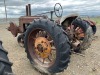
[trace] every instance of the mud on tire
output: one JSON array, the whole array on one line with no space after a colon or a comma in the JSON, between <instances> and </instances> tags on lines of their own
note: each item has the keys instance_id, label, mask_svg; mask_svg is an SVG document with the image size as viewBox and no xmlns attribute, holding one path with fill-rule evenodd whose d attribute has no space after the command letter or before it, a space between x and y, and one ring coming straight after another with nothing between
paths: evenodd
<instances>
[{"instance_id":1,"label":"mud on tire","mask_svg":"<svg viewBox=\"0 0 100 75\"><path fill-rule=\"evenodd\" d=\"M62 29L53 22L48 20L35 20L34 22L30 24L30 27L29 25L25 33L25 39L24 37L25 44L24 42L25 46L25 49L27 50L25 50L27 54L27 58L29 59L31 63L34 67L35 68L41 72L42 73L50 74L55 73L61 72L65 70L63 69L66 69L68 65L70 57L69 55L70 51L70 46L69 41L67 35L65 35ZM53 62L51 66L48 67L42 66L36 62L35 61L34 57L35 57L33 53L32 55L32 51L35 51L34 45L29 44L32 42L29 42L29 38L33 30L34 31L36 29L43 29L43 30L48 32L46 33L49 33L52 38L54 42L54 45L56 49L56 54L55 58L56 57L54 62ZM30 50L31 49L32 49L31 53ZM30 46L34 46L32 47L31 47ZM35 35L34 33L33 35ZM29 47L31 48L29 49Z\"/></svg>"}]
</instances>

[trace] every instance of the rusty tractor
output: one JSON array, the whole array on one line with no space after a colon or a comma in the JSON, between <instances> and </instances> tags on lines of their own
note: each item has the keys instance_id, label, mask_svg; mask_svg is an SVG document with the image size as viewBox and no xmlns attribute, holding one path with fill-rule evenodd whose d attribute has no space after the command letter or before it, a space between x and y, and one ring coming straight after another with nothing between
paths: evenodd
<instances>
[{"instance_id":1,"label":"rusty tractor","mask_svg":"<svg viewBox=\"0 0 100 75\"><path fill-rule=\"evenodd\" d=\"M2 47L2 41L0 41L0 75L14 75L12 72L11 65L12 67L12 63L10 62L9 61L8 57L7 56L8 52Z\"/></svg>"},{"instance_id":2,"label":"rusty tractor","mask_svg":"<svg viewBox=\"0 0 100 75\"><path fill-rule=\"evenodd\" d=\"M8 29L15 37L20 33L17 40L20 45L25 47L25 52L27 53L27 57L30 61L30 62L34 67L36 69L43 73L49 74L58 73L64 71L64 69L66 69L70 60L70 55L71 51L81 52L82 51L86 49L90 46L93 33L92 31L91 24L81 18L77 15L75 14L67 16L68 17L60 18L62 17L63 9L61 5L62 4L56 3L54 7L54 10L49 12L44 13L35 15L36 16L31 16L31 7L29 3L26 7L26 16L23 16L19 18L19 26L18 26L12 22L10 23L10 27L8 27ZM59 18L56 20L54 20L53 17L54 13ZM50 13L50 18L46 15L43 14Z\"/></svg>"}]
</instances>

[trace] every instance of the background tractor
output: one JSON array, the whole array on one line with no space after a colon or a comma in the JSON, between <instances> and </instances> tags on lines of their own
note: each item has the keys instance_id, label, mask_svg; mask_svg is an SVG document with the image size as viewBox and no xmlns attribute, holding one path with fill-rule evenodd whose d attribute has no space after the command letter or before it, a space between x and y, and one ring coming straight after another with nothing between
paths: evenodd
<instances>
[{"instance_id":1,"label":"background tractor","mask_svg":"<svg viewBox=\"0 0 100 75\"><path fill-rule=\"evenodd\" d=\"M90 23L88 23L77 15L75 14L70 15L66 17L61 18L62 16L63 10L61 4L57 3L56 3L53 11L51 11L44 13L38 14L34 16L31 16L31 7L29 3L26 7L26 16L23 16L19 18L19 26L18 26L12 22L10 23L10 27L8 27L8 30L16 37L20 32L20 34L18 37L18 42L20 45L25 47L25 51L27 54L27 56L30 61L30 62L34 67L36 69L43 73L50 74L56 73L64 71L64 69L66 69L70 60L70 55L71 51L81 52L82 50L86 50L90 45L92 40L92 36L93 34L92 29L90 25ZM54 12L57 17L58 17L57 20L54 20L53 18ZM50 18L46 15L43 14L50 13Z\"/></svg>"}]
</instances>

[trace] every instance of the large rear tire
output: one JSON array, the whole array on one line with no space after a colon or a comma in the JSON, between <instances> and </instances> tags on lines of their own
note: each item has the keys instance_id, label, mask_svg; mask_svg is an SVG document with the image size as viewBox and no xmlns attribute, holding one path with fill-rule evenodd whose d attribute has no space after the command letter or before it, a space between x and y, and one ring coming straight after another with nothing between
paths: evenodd
<instances>
[{"instance_id":1,"label":"large rear tire","mask_svg":"<svg viewBox=\"0 0 100 75\"><path fill-rule=\"evenodd\" d=\"M79 26L83 31L85 35L83 39L82 40L83 42L73 51L80 52L82 51L85 50L90 47L92 40L93 34L91 26L85 21L81 19L75 19L72 24L76 26Z\"/></svg>"},{"instance_id":2,"label":"large rear tire","mask_svg":"<svg viewBox=\"0 0 100 75\"><path fill-rule=\"evenodd\" d=\"M27 54L28 59L30 60L31 64L33 64L34 68L38 70L42 73L51 74L61 72L65 70L63 69L66 69L68 65L70 57L70 46L69 41L67 35L65 35L61 27L57 26L58 25L53 22L48 20L37 20L32 23L30 25L27 29L25 33L25 39L24 37L25 44L24 42L25 46L25 49L27 50L25 50ZM56 49L55 58L53 62L50 62L51 65L46 65L46 63L36 62L39 60L36 57L35 49L36 49L34 45L34 41L37 41L43 39L47 39L46 37L48 36L42 37L38 37L38 40L34 40L34 38L32 38L36 35L35 34L40 30L47 32L46 34L50 35L52 39L54 44L52 45L54 45ZM39 52L42 50L37 51ZM42 57L41 55L38 56ZM35 39L37 39L36 37ZM53 51L52 49L51 51ZM40 38L42 39L39 39Z\"/></svg>"},{"instance_id":3,"label":"large rear tire","mask_svg":"<svg viewBox=\"0 0 100 75\"><path fill-rule=\"evenodd\" d=\"M9 60L7 56L8 52L4 50L4 48L2 46L2 41L0 41L0 75L13 75L12 70L11 68L12 64L13 63L9 62Z\"/></svg>"},{"instance_id":4,"label":"large rear tire","mask_svg":"<svg viewBox=\"0 0 100 75\"><path fill-rule=\"evenodd\" d=\"M73 19L75 18L68 18L70 19L66 19L62 24L62 28L67 32L69 38L72 45L70 46L72 46L72 50L76 52L82 52L82 51L87 49L87 47L88 49L92 41L92 38L93 34L91 26L85 21L79 18Z\"/></svg>"}]
</instances>

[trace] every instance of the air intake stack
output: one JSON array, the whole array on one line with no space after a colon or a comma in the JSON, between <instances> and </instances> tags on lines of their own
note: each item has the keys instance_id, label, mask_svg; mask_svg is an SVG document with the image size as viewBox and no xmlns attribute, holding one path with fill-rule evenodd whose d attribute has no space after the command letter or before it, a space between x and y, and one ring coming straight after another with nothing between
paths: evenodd
<instances>
[{"instance_id":1,"label":"air intake stack","mask_svg":"<svg viewBox=\"0 0 100 75\"><path fill-rule=\"evenodd\" d=\"M26 5L26 16L31 16L31 4L27 4L29 5Z\"/></svg>"}]
</instances>

